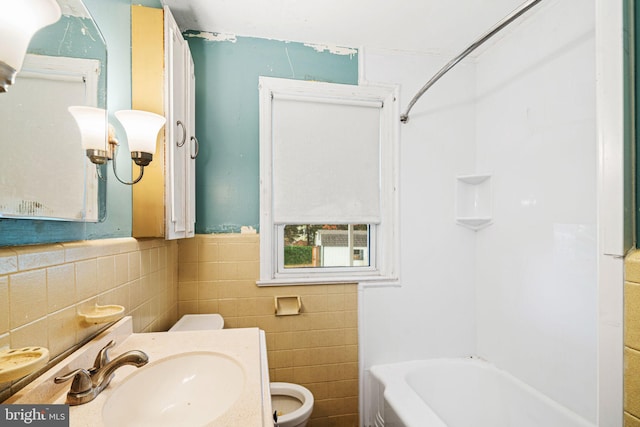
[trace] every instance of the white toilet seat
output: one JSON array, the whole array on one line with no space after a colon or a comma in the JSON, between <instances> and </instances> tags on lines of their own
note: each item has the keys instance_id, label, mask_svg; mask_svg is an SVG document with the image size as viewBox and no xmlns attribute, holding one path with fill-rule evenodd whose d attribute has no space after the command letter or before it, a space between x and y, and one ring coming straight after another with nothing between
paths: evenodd
<instances>
[{"instance_id":1,"label":"white toilet seat","mask_svg":"<svg viewBox=\"0 0 640 427\"><path fill-rule=\"evenodd\" d=\"M291 396L299 400L302 404L302 406L296 410L278 417L278 424L284 424L292 421L296 421L299 423L307 420L310 416L313 409L314 402L314 398L311 392L306 388L294 383L278 382L271 382L270 387L271 395Z\"/></svg>"}]
</instances>

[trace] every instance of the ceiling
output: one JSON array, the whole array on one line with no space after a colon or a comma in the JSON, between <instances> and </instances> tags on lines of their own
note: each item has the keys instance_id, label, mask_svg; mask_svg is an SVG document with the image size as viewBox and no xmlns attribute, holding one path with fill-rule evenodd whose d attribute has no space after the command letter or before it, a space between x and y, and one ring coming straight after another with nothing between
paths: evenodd
<instances>
[{"instance_id":1,"label":"ceiling","mask_svg":"<svg viewBox=\"0 0 640 427\"><path fill-rule=\"evenodd\" d=\"M525 0L325 0L312 2L308 0L163 0L171 9L181 30L195 30L241 36L247 36L343 47L386 49L421 52L459 53L482 34L520 5ZM535 13L542 3L526 14Z\"/></svg>"}]
</instances>

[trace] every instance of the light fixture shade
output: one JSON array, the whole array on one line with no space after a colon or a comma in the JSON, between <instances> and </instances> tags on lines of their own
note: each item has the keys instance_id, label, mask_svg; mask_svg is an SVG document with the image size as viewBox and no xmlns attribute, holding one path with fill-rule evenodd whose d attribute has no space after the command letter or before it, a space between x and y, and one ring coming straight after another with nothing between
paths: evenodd
<instances>
[{"instance_id":1,"label":"light fixture shade","mask_svg":"<svg viewBox=\"0 0 640 427\"><path fill-rule=\"evenodd\" d=\"M132 152L136 152L155 153L158 133L166 121L165 117L151 112L136 110L122 110L115 112L116 118L120 121L126 131L129 149Z\"/></svg>"},{"instance_id":2,"label":"light fixture shade","mask_svg":"<svg viewBox=\"0 0 640 427\"><path fill-rule=\"evenodd\" d=\"M82 142L82 147L86 150L106 150L106 145L108 132L107 123L108 123L106 110L99 108L83 106L69 106L68 110L74 118L80 131Z\"/></svg>"},{"instance_id":3,"label":"light fixture shade","mask_svg":"<svg viewBox=\"0 0 640 427\"><path fill-rule=\"evenodd\" d=\"M17 71L21 69L25 54L31 39L38 30L59 20L62 12L56 0L20 0L4 4L4 9L0 15L0 50L0 61Z\"/></svg>"}]
</instances>

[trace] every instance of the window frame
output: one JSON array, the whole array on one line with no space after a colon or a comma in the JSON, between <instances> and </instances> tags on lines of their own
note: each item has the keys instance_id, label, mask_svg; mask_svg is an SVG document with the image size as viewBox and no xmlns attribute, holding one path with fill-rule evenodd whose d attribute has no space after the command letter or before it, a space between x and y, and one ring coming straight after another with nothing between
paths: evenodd
<instances>
[{"instance_id":1,"label":"window frame","mask_svg":"<svg viewBox=\"0 0 640 427\"><path fill-rule=\"evenodd\" d=\"M264 77L259 77L260 149L260 277L256 284L260 286L299 284L372 282L394 282L398 280L399 219L398 210L399 201L398 190L399 173L398 164L399 116L398 87L387 85L350 85ZM299 97L322 102L329 100L336 103L345 102L380 102L383 106L380 117L381 150L380 155L380 224L369 224L370 234L370 265L366 267L284 268L284 227L290 224L276 224L273 220L273 192L272 101L274 94Z\"/></svg>"},{"instance_id":2,"label":"window frame","mask_svg":"<svg viewBox=\"0 0 640 427\"><path fill-rule=\"evenodd\" d=\"M332 274L336 275L343 274L355 275L370 274L376 270L374 262L377 260L376 249L377 224L369 224L368 236L369 260L369 266L360 266L320 267L304 267L300 268L292 267L284 268L284 244L279 244L284 241L284 228L288 225L293 224L274 224L276 232L276 255L277 259L275 260L276 270L279 273L283 273L287 276L295 275L299 276L310 275L315 275L319 273Z\"/></svg>"}]
</instances>

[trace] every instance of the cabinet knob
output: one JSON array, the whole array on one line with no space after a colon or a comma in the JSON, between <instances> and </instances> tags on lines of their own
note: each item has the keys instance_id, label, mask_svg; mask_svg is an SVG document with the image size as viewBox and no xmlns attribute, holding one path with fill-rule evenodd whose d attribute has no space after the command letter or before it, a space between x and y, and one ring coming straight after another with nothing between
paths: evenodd
<instances>
[{"instance_id":1,"label":"cabinet knob","mask_svg":"<svg viewBox=\"0 0 640 427\"><path fill-rule=\"evenodd\" d=\"M177 146L180 147L184 146L186 139L187 133L186 128L183 123L179 120L178 120L176 124L182 127L182 137L181 142L177 142Z\"/></svg>"}]
</instances>

